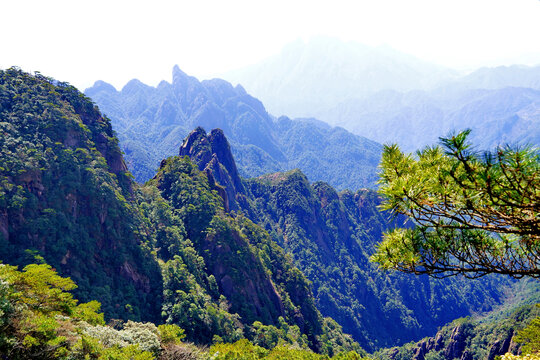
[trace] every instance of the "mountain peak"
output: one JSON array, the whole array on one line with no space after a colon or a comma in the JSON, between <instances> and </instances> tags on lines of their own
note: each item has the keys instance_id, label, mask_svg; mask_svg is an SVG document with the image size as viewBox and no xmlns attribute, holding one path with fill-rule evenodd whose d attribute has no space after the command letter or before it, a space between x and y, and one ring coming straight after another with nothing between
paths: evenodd
<instances>
[{"instance_id":1,"label":"mountain peak","mask_svg":"<svg viewBox=\"0 0 540 360\"><path fill-rule=\"evenodd\" d=\"M85 94L90 97L94 97L98 94L107 94L105 95L108 99L118 93L117 89L112 85L104 81L100 80L97 80L92 87L88 88L85 90Z\"/></svg>"},{"instance_id":2,"label":"mountain peak","mask_svg":"<svg viewBox=\"0 0 540 360\"><path fill-rule=\"evenodd\" d=\"M236 198L239 193L244 193L245 191L238 173L237 167L233 157L229 143L222 129L213 129L208 135L202 127L198 127L190 133L181 146L179 152L179 156L188 156L193 162L197 164L200 170L206 172L211 182L215 182L224 188L226 193L224 199L227 210L237 210L239 207Z\"/></svg>"},{"instance_id":3,"label":"mountain peak","mask_svg":"<svg viewBox=\"0 0 540 360\"><path fill-rule=\"evenodd\" d=\"M174 79L175 76L187 76L187 74L181 70L179 66L177 65L178 64L174 65L172 73Z\"/></svg>"},{"instance_id":4,"label":"mountain peak","mask_svg":"<svg viewBox=\"0 0 540 360\"><path fill-rule=\"evenodd\" d=\"M144 89L149 88L149 86L141 82L140 80L136 79L132 79L122 88L121 92L127 94L134 94Z\"/></svg>"},{"instance_id":5,"label":"mountain peak","mask_svg":"<svg viewBox=\"0 0 540 360\"><path fill-rule=\"evenodd\" d=\"M106 82L101 80L97 80L94 84L92 88L93 88L97 91L102 91L115 92L117 91L115 87L112 85Z\"/></svg>"}]
</instances>

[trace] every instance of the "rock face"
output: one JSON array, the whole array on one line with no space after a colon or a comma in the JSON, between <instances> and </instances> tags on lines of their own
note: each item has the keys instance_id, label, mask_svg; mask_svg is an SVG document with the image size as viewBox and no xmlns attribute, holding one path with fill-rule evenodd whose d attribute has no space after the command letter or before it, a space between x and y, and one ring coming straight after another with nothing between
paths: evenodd
<instances>
[{"instance_id":1,"label":"rock face","mask_svg":"<svg viewBox=\"0 0 540 360\"><path fill-rule=\"evenodd\" d=\"M259 259L251 255L241 256L237 253L238 249L248 249L250 244L235 231L228 233L220 233L204 240L203 253L211 254L205 259L220 288L222 293L226 298L231 299L231 310L241 315L248 324L258 320L266 324L277 325L279 316L286 317L283 302L270 277L264 272ZM221 243L215 240L218 235L228 241Z\"/></svg>"},{"instance_id":2,"label":"rock face","mask_svg":"<svg viewBox=\"0 0 540 360\"><path fill-rule=\"evenodd\" d=\"M451 335L449 340L446 344L444 354L447 359L451 359L460 358L464 351L466 346L466 341L468 337L471 337L469 333L472 327L470 324L462 324L454 328Z\"/></svg>"},{"instance_id":3,"label":"rock face","mask_svg":"<svg viewBox=\"0 0 540 360\"><path fill-rule=\"evenodd\" d=\"M512 340L514 333L511 329L505 336L495 341L491 347L488 354L487 360L494 360L496 357L504 354L510 350L510 345L512 344Z\"/></svg>"},{"instance_id":4,"label":"rock face","mask_svg":"<svg viewBox=\"0 0 540 360\"><path fill-rule=\"evenodd\" d=\"M208 136L203 128L198 127L185 139L179 151L179 156L188 156L195 163L196 163L201 171L205 171L211 180L216 182L224 188L224 192L220 191L224 200L226 211L235 210L239 210L239 196L246 193L241 180L228 142L222 130L214 128Z\"/></svg>"},{"instance_id":5,"label":"rock face","mask_svg":"<svg viewBox=\"0 0 540 360\"><path fill-rule=\"evenodd\" d=\"M488 360L494 360L500 356L509 352L513 354L521 354L520 345L513 341L518 329L525 327L532 319L537 317L540 311L535 305L515 306L515 311L509 315L501 316L495 311L494 316L487 316L480 321L469 319L459 319L439 330L434 337L426 338L414 344L408 344L399 348L388 349L382 352L379 358L383 360L411 358L415 360L423 360L432 358L450 360L471 360L475 359Z\"/></svg>"}]
</instances>

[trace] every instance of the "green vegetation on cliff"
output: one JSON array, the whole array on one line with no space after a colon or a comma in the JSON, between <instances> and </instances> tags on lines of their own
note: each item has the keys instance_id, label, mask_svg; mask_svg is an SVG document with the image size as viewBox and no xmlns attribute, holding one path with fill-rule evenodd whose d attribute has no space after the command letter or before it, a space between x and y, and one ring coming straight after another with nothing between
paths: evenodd
<instances>
[{"instance_id":1,"label":"green vegetation on cliff","mask_svg":"<svg viewBox=\"0 0 540 360\"><path fill-rule=\"evenodd\" d=\"M101 302L106 320L115 319L160 322L183 327L187 340L202 344L236 341L245 338L251 339L255 345L270 349L278 345L331 355L346 350L362 351L331 319L323 319L316 307L309 283L284 252L263 229L244 216L232 216L226 212L223 190L208 173L202 172L186 158L174 157L163 161L161 169L154 179L144 186L134 184L126 167L110 124L89 99L70 86L39 75L30 75L15 68L0 72L0 157L0 259L3 263L22 266L35 262L49 264L63 276L70 276L79 286L73 289L75 298L84 301L97 300Z\"/></svg>"},{"instance_id":2,"label":"green vegetation on cliff","mask_svg":"<svg viewBox=\"0 0 540 360\"><path fill-rule=\"evenodd\" d=\"M242 215L234 217L224 211L222 198L218 192L221 188L210 180L205 172L201 172L187 157L173 157L163 161L157 175L141 189L139 205L152 227L150 247L155 249L162 265L164 293L162 312L167 322L175 323L184 328L189 339L203 343L223 340L229 342L245 337L266 348L271 348L282 342L305 348L309 347L320 352L332 354L345 349L359 349L351 340L343 335L340 330L332 332L317 310L309 283L284 252L270 237L266 231ZM334 344L336 336L342 339Z\"/></svg>"},{"instance_id":3,"label":"green vegetation on cliff","mask_svg":"<svg viewBox=\"0 0 540 360\"><path fill-rule=\"evenodd\" d=\"M214 130L209 134L199 128L192 132L183 144L181 152L192 157L199 167L215 179L220 179L220 185L225 189L222 193L230 206L264 228L276 243L280 245L312 284L317 307L323 315L334 319L366 349L370 350L418 339L433 333L441 326L456 318L469 315L473 312L489 310L499 302L508 280L489 278L479 281L469 281L465 279L440 280L427 277L418 277L380 271L369 259L385 231L392 226L385 213L379 212L380 197L373 191L367 190L337 192L327 183L319 182L311 184L303 173L298 170L282 173L276 173L244 181L240 191L234 191L239 187L233 184L241 181L234 167L225 160L227 156L209 153L210 149L217 149L216 139L220 139L221 130ZM222 140L218 140L222 148L229 148Z\"/></svg>"},{"instance_id":4,"label":"green vegetation on cliff","mask_svg":"<svg viewBox=\"0 0 540 360\"><path fill-rule=\"evenodd\" d=\"M540 333L538 328L540 311L539 305L530 304L540 300L540 285L533 280L518 282L512 290L515 294L526 294L525 298L518 296L509 298L506 305L480 317L470 317L458 319L443 327L435 334L416 343L412 342L400 347L396 347L382 350L374 354L375 358L383 360L429 360L462 359L466 360L479 359L493 360L502 355L506 354L539 354L539 340ZM526 287L525 292L521 288Z\"/></svg>"},{"instance_id":5,"label":"green vegetation on cliff","mask_svg":"<svg viewBox=\"0 0 540 360\"><path fill-rule=\"evenodd\" d=\"M252 344L245 339L232 344L217 344L208 350L183 341L185 337L184 330L176 325L159 325L129 321L122 324L116 322L115 326L105 325L103 313L99 313L100 307L99 302L78 303L69 292L77 287L69 278L60 277L47 265L28 264L21 272L12 266L0 264L0 354L10 359L63 359L68 360L85 359L146 360L158 359L163 360L184 360L236 359L330 359L325 355L321 355L282 343L270 350ZM337 355L331 359L362 359L357 353L353 351Z\"/></svg>"},{"instance_id":6,"label":"green vegetation on cliff","mask_svg":"<svg viewBox=\"0 0 540 360\"><path fill-rule=\"evenodd\" d=\"M74 295L83 301L100 299L107 317L155 320L159 318L160 273L158 265L139 244L141 237L137 230L139 223L138 211L130 200L132 193L132 181L109 122L86 97L67 84L59 83L39 75L33 76L16 69L0 70L0 258L4 263L25 265L34 262L37 255L64 275L70 276L79 286Z\"/></svg>"},{"instance_id":7,"label":"green vegetation on cliff","mask_svg":"<svg viewBox=\"0 0 540 360\"><path fill-rule=\"evenodd\" d=\"M137 185L128 173L111 126L90 100L68 85L43 77L11 69L0 72L0 259L9 273L2 283L1 302L8 326L0 329L6 341L1 346L16 346L23 355L34 343L53 358L62 356L55 349L65 348L67 352L82 351L95 359L112 350L131 358L173 358L185 350L199 356L230 357L239 352L246 358L334 358L355 359L363 352L354 339L370 350L423 337L454 318L489 309L499 301L506 282L491 278L482 282L448 281L379 272L368 260L382 234L391 225L377 207L380 201L374 192L366 190L337 192L325 182L310 183L300 171L277 173L246 181L241 179L223 131L215 130L208 136L199 128L186 141L179 153L192 157L177 156L163 160L157 174L145 185ZM33 300L20 294L10 298L12 292L23 294L10 279L20 276L11 265L19 265L28 276L46 274L47 284L60 289L51 291L69 304L51 312L44 318L37 312L13 313L31 305ZM178 342L182 337L199 345L214 345L215 354L191 346L163 347L163 337ZM15 319L26 317L44 320L45 325L17 324ZM59 295L70 288L75 298L91 305L78 305L70 295ZM78 286L57 276L49 266L61 276L70 276ZM101 302L104 314L98 314L99 305L92 300ZM133 340L135 336L144 336L144 343ZM142 324L132 320L167 325ZM103 326L102 317L113 327Z\"/></svg>"}]
</instances>

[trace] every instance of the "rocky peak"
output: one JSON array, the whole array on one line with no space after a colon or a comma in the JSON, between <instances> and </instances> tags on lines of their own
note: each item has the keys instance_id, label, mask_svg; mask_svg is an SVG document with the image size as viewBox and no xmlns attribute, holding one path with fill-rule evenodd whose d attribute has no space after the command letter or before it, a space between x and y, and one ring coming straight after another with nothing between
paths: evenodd
<instances>
[{"instance_id":1,"label":"rocky peak","mask_svg":"<svg viewBox=\"0 0 540 360\"><path fill-rule=\"evenodd\" d=\"M173 67L172 85L172 89L177 102L184 113L189 117L193 116L197 111L201 107L209 101L207 91L195 77L189 76L187 74L180 70L178 66Z\"/></svg>"},{"instance_id":2,"label":"rocky peak","mask_svg":"<svg viewBox=\"0 0 540 360\"><path fill-rule=\"evenodd\" d=\"M101 80L99 80L94 83L94 85L90 88L86 90L91 90L90 94L87 96L91 96L95 93L102 91L109 93L115 93L117 92L116 88L112 85L108 83Z\"/></svg>"},{"instance_id":3,"label":"rocky peak","mask_svg":"<svg viewBox=\"0 0 540 360\"><path fill-rule=\"evenodd\" d=\"M225 168L231 177L232 180L237 191L243 192L243 186L239 176L235 161L232 154L229 143L222 130L220 129L213 129L210 134L208 138L211 146L212 154L215 154L218 160Z\"/></svg>"},{"instance_id":4,"label":"rocky peak","mask_svg":"<svg viewBox=\"0 0 540 360\"><path fill-rule=\"evenodd\" d=\"M188 156L198 166L201 171L205 171L211 180L215 181L219 185L225 189L224 200L226 206L226 210L235 210L239 209L237 198L241 194L245 193L244 187L239 175L230 147L229 143L224 133L221 129L214 129L208 135L203 128L199 127L190 133L181 146L179 153L180 156ZM220 195L223 195L220 190Z\"/></svg>"},{"instance_id":5,"label":"rocky peak","mask_svg":"<svg viewBox=\"0 0 540 360\"><path fill-rule=\"evenodd\" d=\"M209 140L208 140L206 132L202 127L198 127L190 133L184 140L180 148L179 153L180 156L188 156L191 160L193 162L198 165L200 171L204 170L205 166L211 161L212 157L212 152Z\"/></svg>"},{"instance_id":6,"label":"rocky peak","mask_svg":"<svg viewBox=\"0 0 540 360\"><path fill-rule=\"evenodd\" d=\"M143 84L142 82L137 79L132 79L122 88L121 92L129 96L133 96L145 91L146 91L151 88L147 85Z\"/></svg>"}]
</instances>

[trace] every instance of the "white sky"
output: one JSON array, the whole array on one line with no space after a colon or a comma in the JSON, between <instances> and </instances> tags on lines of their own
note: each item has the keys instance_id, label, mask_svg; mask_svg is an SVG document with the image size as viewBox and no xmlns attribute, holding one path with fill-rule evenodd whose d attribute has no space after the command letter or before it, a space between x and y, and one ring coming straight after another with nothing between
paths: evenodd
<instances>
[{"instance_id":1,"label":"white sky","mask_svg":"<svg viewBox=\"0 0 540 360\"><path fill-rule=\"evenodd\" d=\"M161 80L171 81L172 66L176 63L187 73L202 79L256 62L279 51L286 44L300 38L306 40L315 35L326 35L373 45L386 44L426 60L458 68L470 68L515 63L540 64L540 0L335 0L329 1L305 0L214 0L171 1L163 0L128 1L112 0L0 0L0 69L16 65L28 71L40 71L45 75L69 82L83 90L98 80L104 80L120 88L133 77L154 86Z\"/></svg>"}]
</instances>

